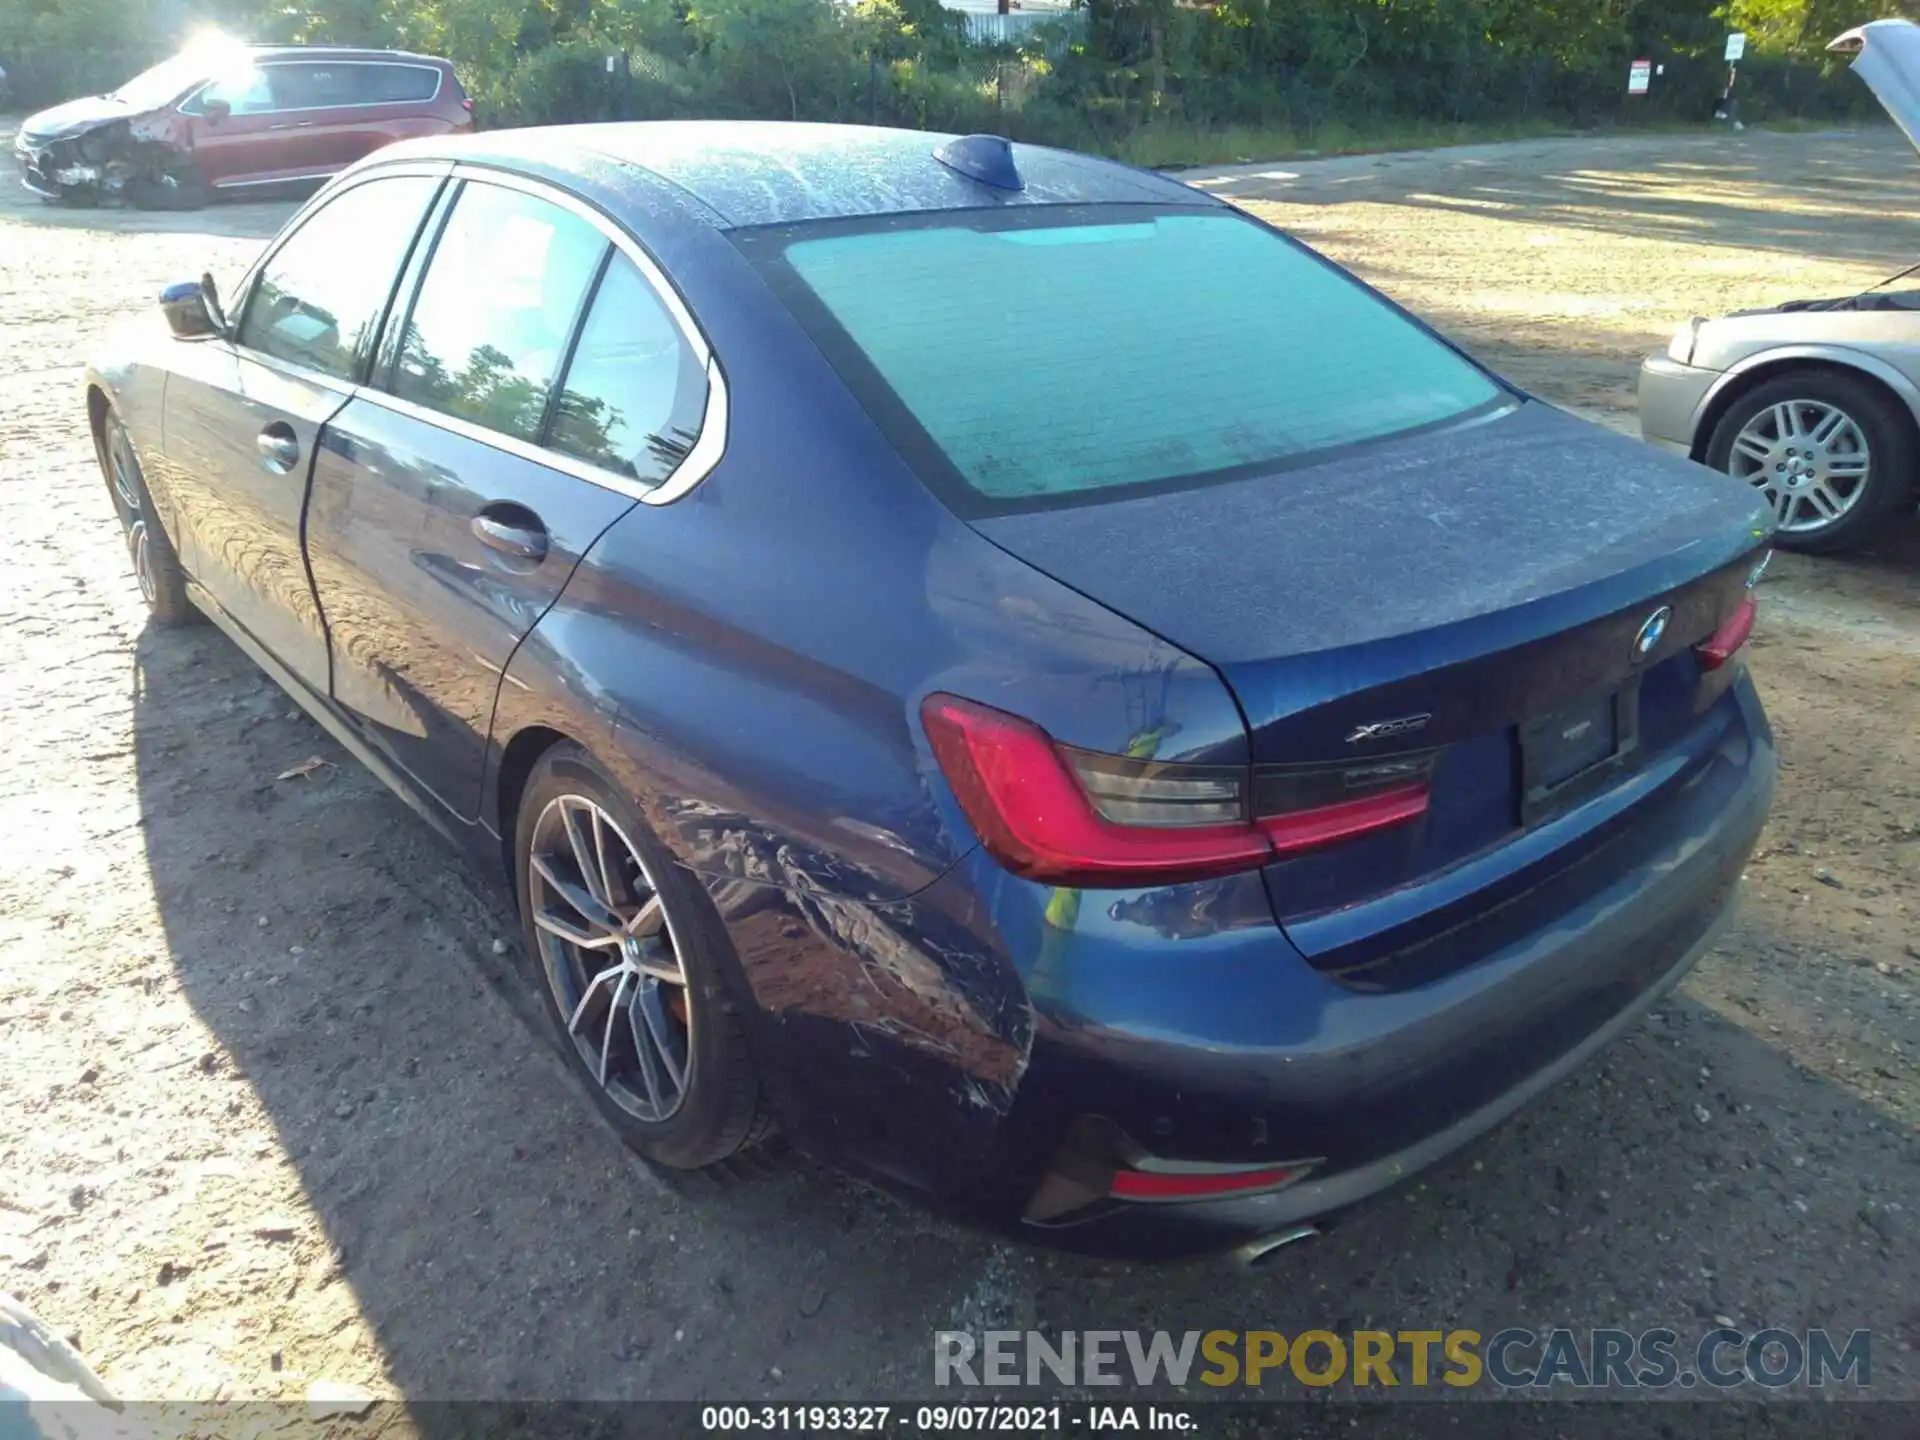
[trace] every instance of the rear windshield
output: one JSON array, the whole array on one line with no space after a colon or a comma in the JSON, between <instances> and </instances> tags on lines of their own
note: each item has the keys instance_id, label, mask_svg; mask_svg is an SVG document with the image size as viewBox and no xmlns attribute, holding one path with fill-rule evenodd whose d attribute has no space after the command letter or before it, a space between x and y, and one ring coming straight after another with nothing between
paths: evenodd
<instances>
[{"instance_id":1,"label":"rear windshield","mask_svg":"<svg viewBox=\"0 0 1920 1440\"><path fill-rule=\"evenodd\" d=\"M1508 396L1489 376L1311 251L1231 211L1039 206L784 227L736 237L903 453L956 510L978 515L1118 498L1119 494L1199 483L1458 418Z\"/></svg>"}]
</instances>

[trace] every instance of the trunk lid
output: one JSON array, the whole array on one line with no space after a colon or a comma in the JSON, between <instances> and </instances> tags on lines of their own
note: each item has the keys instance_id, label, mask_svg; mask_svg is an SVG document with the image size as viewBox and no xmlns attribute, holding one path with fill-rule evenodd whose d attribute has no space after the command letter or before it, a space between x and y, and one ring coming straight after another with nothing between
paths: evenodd
<instances>
[{"instance_id":1,"label":"trunk lid","mask_svg":"<svg viewBox=\"0 0 1920 1440\"><path fill-rule=\"evenodd\" d=\"M1700 668L1691 651L1735 610L1771 519L1747 486L1531 401L1484 420L1249 479L1109 503L980 520L975 526L1005 549L1217 667L1243 709L1256 768L1339 762L1437 749L1428 814L1418 822L1268 867L1276 913L1310 957L1341 969L1380 958L1353 926L1317 926L1313 921L1423 880L1553 820L1578 800L1685 742L1700 723ZM1659 611L1668 611L1650 648L1637 643Z\"/></svg>"}]
</instances>

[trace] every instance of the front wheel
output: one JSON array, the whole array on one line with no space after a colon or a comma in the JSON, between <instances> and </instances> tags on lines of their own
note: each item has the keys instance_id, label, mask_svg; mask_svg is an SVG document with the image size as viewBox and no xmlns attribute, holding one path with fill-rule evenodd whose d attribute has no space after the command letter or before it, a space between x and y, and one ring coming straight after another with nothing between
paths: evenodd
<instances>
[{"instance_id":1,"label":"front wheel","mask_svg":"<svg viewBox=\"0 0 1920 1440\"><path fill-rule=\"evenodd\" d=\"M576 746L562 743L538 761L519 807L514 854L525 945L540 969L544 999L566 1054L600 1110L631 1149L671 1169L694 1170L717 1164L758 1140L768 1131L739 1009L726 980L717 923L694 885L591 756Z\"/></svg>"},{"instance_id":2,"label":"front wheel","mask_svg":"<svg viewBox=\"0 0 1920 1440\"><path fill-rule=\"evenodd\" d=\"M1789 549L1822 554L1850 548L1868 538L1880 520L1912 491L1915 454L1913 422L1896 401L1866 381L1826 371L1806 371L1771 379L1736 399L1717 424L1707 447L1706 462L1759 489L1776 515L1776 544Z\"/></svg>"},{"instance_id":3,"label":"front wheel","mask_svg":"<svg viewBox=\"0 0 1920 1440\"><path fill-rule=\"evenodd\" d=\"M136 580L153 622L164 627L178 627L196 623L202 617L187 597L185 576L170 540L157 517L131 439L118 417L109 411L102 424L98 458L122 528Z\"/></svg>"}]
</instances>

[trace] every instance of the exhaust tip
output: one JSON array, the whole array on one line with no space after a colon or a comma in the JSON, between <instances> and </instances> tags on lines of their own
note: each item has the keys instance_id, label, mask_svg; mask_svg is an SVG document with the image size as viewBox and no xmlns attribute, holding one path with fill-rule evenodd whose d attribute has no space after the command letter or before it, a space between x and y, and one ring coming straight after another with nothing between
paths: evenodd
<instances>
[{"instance_id":1,"label":"exhaust tip","mask_svg":"<svg viewBox=\"0 0 1920 1440\"><path fill-rule=\"evenodd\" d=\"M1243 1244L1231 1253L1242 1268L1256 1268L1278 1250L1295 1242L1317 1236L1322 1232L1313 1224L1301 1224L1270 1233Z\"/></svg>"}]
</instances>

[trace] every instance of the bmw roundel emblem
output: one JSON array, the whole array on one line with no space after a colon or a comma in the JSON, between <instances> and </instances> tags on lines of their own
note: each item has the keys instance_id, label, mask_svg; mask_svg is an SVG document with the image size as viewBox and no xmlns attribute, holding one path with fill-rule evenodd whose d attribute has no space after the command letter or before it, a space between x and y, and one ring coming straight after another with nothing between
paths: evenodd
<instances>
[{"instance_id":1,"label":"bmw roundel emblem","mask_svg":"<svg viewBox=\"0 0 1920 1440\"><path fill-rule=\"evenodd\" d=\"M1647 618L1639 630L1633 642L1633 658L1637 661L1644 659L1656 648L1663 635L1672 615L1671 606L1662 606Z\"/></svg>"}]
</instances>

